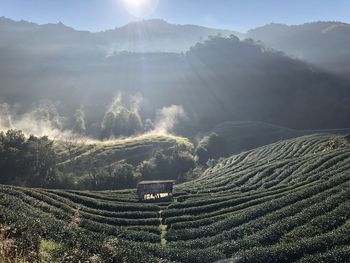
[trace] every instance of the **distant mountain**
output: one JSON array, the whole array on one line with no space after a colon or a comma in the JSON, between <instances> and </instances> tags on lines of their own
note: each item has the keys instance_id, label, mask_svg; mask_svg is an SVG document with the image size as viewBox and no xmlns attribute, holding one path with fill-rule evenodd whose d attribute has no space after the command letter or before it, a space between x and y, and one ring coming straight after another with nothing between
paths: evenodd
<instances>
[{"instance_id":1,"label":"distant mountain","mask_svg":"<svg viewBox=\"0 0 350 263\"><path fill-rule=\"evenodd\" d=\"M190 25L180 25L170 24L163 20L159 19L153 19L130 23L124 26L96 34L108 42L114 50L125 50L139 52L179 52L188 50L190 46L191 46L198 42L202 42L210 36L217 36L215 35L228 36L232 34L238 36L242 36L242 34L233 31L209 28L200 26Z\"/></svg>"},{"instance_id":2,"label":"distant mountain","mask_svg":"<svg viewBox=\"0 0 350 263\"><path fill-rule=\"evenodd\" d=\"M347 105L350 93L349 84L336 76L328 73L300 60L291 58L283 54L270 50L265 49L251 40L240 41L234 37L229 39L217 38L202 44L198 44L186 54L187 60L199 78L201 84L195 93L203 99L196 112L204 112L203 117L208 119L207 123L213 123L213 120L250 120L266 122L297 129L318 129L350 127L345 113L350 109ZM198 107L198 104L192 103L191 108Z\"/></svg>"},{"instance_id":3,"label":"distant mountain","mask_svg":"<svg viewBox=\"0 0 350 263\"><path fill-rule=\"evenodd\" d=\"M15 21L0 16L0 31L1 41L0 46L7 47L5 46L19 45L25 50L31 52L42 51L40 52L61 51L67 52L66 47L72 48L73 47L99 49L107 55L122 51L139 52L180 52L188 50L191 46L197 43L206 40L211 36L221 35L227 36L240 33L232 31L210 28L192 25L180 25L170 24L163 20L157 19L134 22L128 24L124 26L102 32L93 33L86 31L79 31L72 28L68 27L61 23L40 25L24 21Z\"/></svg>"},{"instance_id":4,"label":"distant mountain","mask_svg":"<svg viewBox=\"0 0 350 263\"><path fill-rule=\"evenodd\" d=\"M99 39L94 36L95 35L87 31L79 31L67 26L60 22L56 24L48 24L38 25L38 24L25 21L14 21L0 16L0 26L1 46L5 46L9 44L22 45L33 44L41 46L60 45L65 44L71 46L78 42L80 45L85 44L97 44ZM35 46L29 46L26 48L35 48Z\"/></svg>"},{"instance_id":5,"label":"distant mountain","mask_svg":"<svg viewBox=\"0 0 350 263\"><path fill-rule=\"evenodd\" d=\"M323 129L350 127L350 90L348 84L337 76L326 72L300 60L291 58L279 52L267 49L250 39L242 41L233 35L227 38L217 36L193 45L187 52L181 53L147 52L142 53L106 51L115 36L127 32L127 28L99 33L77 31L61 24L38 25L26 22L15 22L2 18L0 24L0 101L15 105L15 109L20 113L26 112L42 100L49 100L55 104L60 115L69 119L77 109L83 108L86 116L87 133L98 136L98 129L108 106L116 95L121 94L126 98L138 95L142 101L139 108L142 119L155 120L160 109L174 105L181 106L188 117L174 130L183 135L194 135L200 131L206 131L225 121L260 121L297 129ZM161 34L185 35L189 27L194 30L197 26L174 26L158 20L152 20L128 25L131 33L137 25L148 25L162 42Z\"/></svg>"},{"instance_id":6,"label":"distant mountain","mask_svg":"<svg viewBox=\"0 0 350 263\"><path fill-rule=\"evenodd\" d=\"M350 24L338 22L315 22L301 25L289 26L281 24L271 24L248 31L247 37L262 41L266 46L282 51L289 55L302 59L306 61L320 66L328 70L345 75L345 76L350 73Z\"/></svg>"}]
</instances>

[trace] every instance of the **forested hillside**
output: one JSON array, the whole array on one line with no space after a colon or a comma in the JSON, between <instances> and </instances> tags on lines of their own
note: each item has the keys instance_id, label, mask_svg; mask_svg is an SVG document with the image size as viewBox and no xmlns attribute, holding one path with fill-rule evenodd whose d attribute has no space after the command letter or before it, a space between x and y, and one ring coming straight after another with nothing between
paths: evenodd
<instances>
[{"instance_id":1,"label":"forested hillside","mask_svg":"<svg viewBox=\"0 0 350 263\"><path fill-rule=\"evenodd\" d=\"M0 184L5 184L34 187L100 190L134 188L139 181L147 180L171 179L180 182L185 180L188 175L196 166L192 143L185 138L172 136L146 135L122 140L100 141L64 140L51 140L47 137L36 137L32 135L28 139L22 131L10 130L5 133L0 132L0 168L2 172L0 176Z\"/></svg>"},{"instance_id":2,"label":"forested hillside","mask_svg":"<svg viewBox=\"0 0 350 263\"><path fill-rule=\"evenodd\" d=\"M328 22L316 22L299 25L288 26L283 24L271 24L250 30L247 34L248 37L261 41L268 47L282 51L289 55L319 66L333 72L337 73L347 78L350 71L350 54L348 46L350 39L349 35L350 31L350 24L334 21Z\"/></svg>"},{"instance_id":3,"label":"forested hillside","mask_svg":"<svg viewBox=\"0 0 350 263\"><path fill-rule=\"evenodd\" d=\"M0 76L2 80L2 101L1 114L4 120L10 113L14 128L23 129L23 118L43 104L56 114L55 121L59 120L59 129L75 130L77 120L84 118L84 133L95 138L105 138L106 134L103 128L103 121L111 117L110 111L119 118L129 119L122 125L127 126L106 135L115 137L126 136L142 132L157 121L159 113L172 107L176 107L183 117L172 129L174 133L190 136L209 129L225 121L260 121L297 129L320 129L349 127L349 101L350 97L349 84L340 78L303 62L272 50L269 50L250 40L241 41L233 35L227 38L217 36L193 45L186 53L149 53L113 52L107 55L103 46L103 40L96 40L94 34L75 30L61 25L35 25L25 22L15 22L2 19L0 25L1 33L9 36L0 45ZM51 125L53 121L46 113L46 119ZM17 30L7 30L8 24ZM115 102L119 103L118 107L110 107ZM40 40L40 45L30 42ZM19 41L23 37L27 41Z\"/></svg>"}]
</instances>

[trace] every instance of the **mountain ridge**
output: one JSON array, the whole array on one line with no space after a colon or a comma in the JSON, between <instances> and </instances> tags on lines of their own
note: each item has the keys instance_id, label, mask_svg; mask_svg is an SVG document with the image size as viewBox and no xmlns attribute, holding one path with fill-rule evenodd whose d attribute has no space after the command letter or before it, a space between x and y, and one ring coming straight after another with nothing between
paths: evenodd
<instances>
[{"instance_id":1,"label":"mountain ridge","mask_svg":"<svg viewBox=\"0 0 350 263\"><path fill-rule=\"evenodd\" d=\"M350 71L350 52L347 45L350 41L350 24L337 21L320 21L296 25L270 24L250 30L246 36L261 42L266 46L283 52L290 56L299 58L310 63L321 67L327 70L347 78Z\"/></svg>"},{"instance_id":2,"label":"mountain ridge","mask_svg":"<svg viewBox=\"0 0 350 263\"><path fill-rule=\"evenodd\" d=\"M135 21L130 22L124 25L102 31L95 32L91 32L87 30L78 30L72 27L66 25L61 22L55 23L40 24L23 20L17 21L4 17L0 17L0 31L4 39L11 39L14 32L30 34L36 33L35 37L39 38L37 43L41 42L39 32L50 37L56 41L57 30L59 30L61 41L65 42L75 40L79 45L86 46L87 40L97 44L106 49L111 49L117 51L144 52L174 52L178 53L187 50L196 43L207 39L211 36L219 35L228 36L232 34L240 34L239 32L187 24L183 25L169 23L162 19L154 19ZM21 42L26 41L26 39L17 38L16 41Z\"/></svg>"}]
</instances>

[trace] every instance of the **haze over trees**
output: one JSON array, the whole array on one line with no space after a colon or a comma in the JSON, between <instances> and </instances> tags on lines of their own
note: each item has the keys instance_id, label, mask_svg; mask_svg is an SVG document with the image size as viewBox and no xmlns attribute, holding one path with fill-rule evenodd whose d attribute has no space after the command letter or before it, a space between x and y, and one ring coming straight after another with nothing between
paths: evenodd
<instances>
[{"instance_id":1,"label":"haze over trees","mask_svg":"<svg viewBox=\"0 0 350 263\"><path fill-rule=\"evenodd\" d=\"M143 131L143 126L142 121L138 113L131 111L124 107L119 107L116 112L110 111L106 112L101 124L101 138L104 139L113 137L128 136L134 135Z\"/></svg>"},{"instance_id":2,"label":"haze over trees","mask_svg":"<svg viewBox=\"0 0 350 263\"><path fill-rule=\"evenodd\" d=\"M350 39L350 24L334 21L332 22L316 22L290 26L279 24L269 24L249 31L246 36L257 40L262 41L265 46L282 51L289 55L303 60L348 78L350 71L350 52L348 46Z\"/></svg>"},{"instance_id":3,"label":"haze over trees","mask_svg":"<svg viewBox=\"0 0 350 263\"><path fill-rule=\"evenodd\" d=\"M142 177L151 179L163 178L182 180L195 170L197 165L206 167L208 161L281 139L306 134L292 129L330 129L350 127L350 91L348 82L336 75L309 63L326 66L326 59L321 57L322 50L329 54L335 54L326 49L332 46L345 46L344 38L329 39L340 29L347 30L347 25L340 23L314 23L292 27L272 25L252 30L246 35L237 34L242 38L235 37L234 32L191 26L172 25L159 19L128 24L124 27L97 33L77 31L62 24L39 25L23 21L17 22L4 18L0 18L0 34L5 37L0 47L0 76L2 80L1 129L20 129L29 134L38 134L38 141L45 133L53 139L62 138L61 146L73 157L79 147L79 136L101 140L138 136L144 133L173 133L192 138L201 137L196 149L176 150L154 149L152 153L136 162L120 159L116 162L103 164L102 158L88 158L58 169L63 184L70 187L102 188L111 185L118 188L129 187ZM253 131L251 139L233 139L227 135L228 123L241 123L233 129L242 129L244 121L251 121L253 129L260 127L262 136ZM138 42L136 28L149 34L149 40L160 44L151 46L147 41L142 43L147 47L142 54L136 49L125 50L131 40L126 38L126 31L133 35L132 41ZM292 32L300 44L292 50L285 46L287 32ZM131 179L131 183L121 183L117 187L113 182L113 171L120 171L123 177ZM81 169L79 182L72 180L72 173L79 173L74 164ZM306 53L317 41L321 42L314 54ZM164 41L172 41L174 49L164 50L160 46L167 46ZM297 59L298 48L305 50L305 54ZM277 125L273 128L255 123L273 123ZM263 44L250 39L243 39L248 36L263 41ZM279 50L284 50L287 54L270 49L269 44ZM316 32L312 39L304 32ZM262 139L268 133L271 140ZM339 48L337 52L343 52L344 48ZM192 37L186 38L189 33Z\"/></svg>"},{"instance_id":4,"label":"haze over trees","mask_svg":"<svg viewBox=\"0 0 350 263\"><path fill-rule=\"evenodd\" d=\"M186 179L187 175L196 166L192 144L187 141L180 142L180 138L163 136L151 136L125 141L111 141L105 143L85 144L72 138L66 141L54 141L46 137L25 136L23 132L16 130L9 130L5 133L0 131L0 167L1 171L0 184L7 184L31 187L62 188L100 190L134 188L139 180L147 180L171 179L180 182Z\"/></svg>"},{"instance_id":5,"label":"haze over trees","mask_svg":"<svg viewBox=\"0 0 350 263\"><path fill-rule=\"evenodd\" d=\"M349 127L350 102L350 92L346 81L317 67L272 50L248 39L242 41L233 35L229 37L225 34L209 38L209 34L216 34L220 31L206 31L196 27L191 28L197 32L208 32L201 42L193 41L184 53L165 53L160 49L152 53L136 53L124 51L120 47L116 52L108 53L108 45L96 35L108 34L111 39L118 30L96 34L78 31L60 24L38 25L22 21L16 22L3 18L0 21L0 35L5 36L0 49L0 77L2 81L2 100L12 106L16 104L16 114L22 114L29 111L43 99L51 101L63 123L63 127L78 131L95 138L105 138L132 135L149 128L149 120L154 121L159 110L172 105L178 105L182 107L188 118L174 128L174 132L187 136L194 136L199 132L210 129L225 121L261 121L297 129L316 129ZM106 107L119 92L129 97L138 94L143 98L137 113L127 105L118 112L109 113ZM156 33L160 27L168 28L166 33L187 31L189 27L173 26L162 21L145 21L138 24L141 28L153 28ZM332 54L319 45L318 52ZM327 24L329 29L322 37L327 38L328 31L333 29L332 24ZM299 27L314 28L319 24L312 24ZM338 44L347 45L341 38L337 38ZM337 25L333 28L347 28L345 24ZM133 33L136 27L131 23L130 29ZM47 48L54 45L58 48ZM82 113L76 110L82 108Z\"/></svg>"}]
</instances>

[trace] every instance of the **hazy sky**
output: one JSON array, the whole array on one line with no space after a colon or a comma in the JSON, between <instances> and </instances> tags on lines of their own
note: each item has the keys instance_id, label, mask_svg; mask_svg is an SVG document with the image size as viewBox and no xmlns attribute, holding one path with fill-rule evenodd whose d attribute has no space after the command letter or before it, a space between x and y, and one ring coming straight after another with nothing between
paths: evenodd
<instances>
[{"instance_id":1,"label":"hazy sky","mask_svg":"<svg viewBox=\"0 0 350 263\"><path fill-rule=\"evenodd\" d=\"M39 23L55 23L60 21L69 26L82 30L99 31L123 25L135 19L135 13L138 19L161 18L173 23L184 24L195 24L214 27L226 28L234 30L243 31L272 22L292 24L300 24L305 22L325 20L334 20L346 22L350 22L350 0L0 0L0 15L17 20L26 20ZM151 3L152 8L148 8Z\"/></svg>"}]
</instances>

